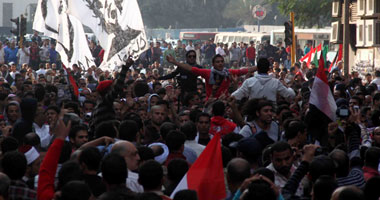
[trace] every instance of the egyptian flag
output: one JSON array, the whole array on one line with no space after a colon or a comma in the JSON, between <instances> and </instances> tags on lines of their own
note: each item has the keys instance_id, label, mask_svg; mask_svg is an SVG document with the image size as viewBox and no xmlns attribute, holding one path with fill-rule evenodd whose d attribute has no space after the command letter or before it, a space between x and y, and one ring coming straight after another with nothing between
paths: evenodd
<instances>
[{"instance_id":1,"label":"egyptian flag","mask_svg":"<svg viewBox=\"0 0 380 200\"><path fill-rule=\"evenodd\" d=\"M305 61L308 62L310 60L314 50L311 46L311 50L304 56L299 60L301 64L302 63Z\"/></svg>"},{"instance_id":2,"label":"egyptian flag","mask_svg":"<svg viewBox=\"0 0 380 200\"><path fill-rule=\"evenodd\" d=\"M330 73L332 69L337 66L337 63L342 60L343 54L342 56L343 50L343 44L340 44L339 47L339 49L333 61L330 65L328 70Z\"/></svg>"},{"instance_id":3,"label":"egyptian flag","mask_svg":"<svg viewBox=\"0 0 380 200\"><path fill-rule=\"evenodd\" d=\"M322 49L322 44L320 44L315 48L310 50L308 54L307 54L302 58L300 60L301 63L305 61L307 62L307 66L310 67L310 63L311 63L314 57L318 55L318 53L320 53Z\"/></svg>"},{"instance_id":4,"label":"egyptian flag","mask_svg":"<svg viewBox=\"0 0 380 200\"><path fill-rule=\"evenodd\" d=\"M226 189L225 185L223 168L221 146L220 138L222 138L218 132L212 139L201 154L182 179L175 189L171 195L171 198L174 198L175 194L179 191L188 189L196 191L198 196L198 200L220 200L226 198Z\"/></svg>"},{"instance_id":5,"label":"egyptian flag","mask_svg":"<svg viewBox=\"0 0 380 200\"><path fill-rule=\"evenodd\" d=\"M316 140L322 145L326 145L328 138L327 128L329 123L336 120L336 113L337 107L333 95L329 86L328 81L326 74L326 70L324 67L324 59L322 54L319 60L319 65L318 70L313 83L309 101L309 112L308 112L305 120L308 126L308 132L314 137L312 138Z\"/></svg>"},{"instance_id":6,"label":"egyptian flag","mask_svg":"<svg viewBox=\"0 0 380 200\"><path fill-rule=\"evenodd\" d=\"M79 90L77 85L74 79L71 74L67 71L67 69L63 63L62 62L62 66L66 72L68 76L69 81L73 88L74 95L78 98L79 96Z\"/></svg>"}]
</instances>

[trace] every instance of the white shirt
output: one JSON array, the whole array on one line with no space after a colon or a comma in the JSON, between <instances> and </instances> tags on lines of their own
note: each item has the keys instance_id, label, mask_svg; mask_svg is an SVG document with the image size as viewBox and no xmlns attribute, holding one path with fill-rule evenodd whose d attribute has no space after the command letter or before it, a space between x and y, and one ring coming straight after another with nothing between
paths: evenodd
<instances>
[{"instance_id":1,"label":"white shirt","mask_svg":"<svg viewBox=\"0 0 380 200\"><path fill-rule=\"evenodd\" d=\"M274 175L275 179L274 183L275 183L276 186L280 187L280 189L282 189L288 181L288 178L287 178L278 172L277 171L274 167L272 163L266 167L268 169L272 171ZM302 184L300 184L297 190L296 195L298 196L302 196L303 192L303 188ZM296 168L293 164L290 170L291 175L293 174L296 169Z\"/></svg>"},{"instance_id":2,"label":"white shirt","mask_svg":"<svg viewBox=\"0 0 380 200\"><path fill-rule=\"evenodd\" d=\"M218 54L222 56L225 56L226 54L224 50L224 49L219 46L218 46L215 51L216 51L216 56Z\"/></svg>"},{"instance_id":3,"label":"white shirt","mask_svg":"<svg viewBox=\"0 0 380 200\"><path fill-rule=\"evenodd\" d=\"M49 60L49 46L42 46L40 52L39 51L40 59L43 63L44 62L48 62Z\"/></svg>"},{"instance_id":4,"label":"white shirt","mask_svg":"<svg viewBox=\"0 0 380 200\"><path fill-rule=\"evenodd\" d=\"M195 47L193 46L187 45L185 49L187 50L185 51L195 50Z\"/></svg>"},{"instance_id":5,"label":"white shirt","mask_svg":"<svg viewBox=\"0 0 380 200\"><path fill-rule=\"evenodd\" d=\"M199 156L203 151L205 148L205 146L200 144L198 144L196 140L186 140L184 145L186 146L184 147L187 147L193 150L194 150L197 155L198 158Z\"/></svg>"},{"instance_id":6,"label":"white shirt","mask_svg":"<svg viewBox=\"0 0 380 200\"><path fill-rule=\"evenodd\" d=\"M35 123L33 123L33 126L36 134L40 137L41 147L44 148L48 148L48 147L53 136L49 134L50 130L49 125L45 124L41 127L40 127Z\"/></svg>"},{"instance_id":7,"label":"white shirt","mask_svg":"<svg viewBox=\"0 0 380 200\"><path fill-rule=\"evenodd\" d=\"M144 191L143 187L138 183L139 176L138 174L133 172L128 169L128 176L126 180L126 184L128 188L134 192L139 193L143 193Z\"/></svg>"},{"instance_id":8,"label":"white shirt","mask_svg":"<svg viewBox=\"0 0 380 200\"><path fill-rule=\"evenodd\" d=\"M36 71L37 75L37 77L41 74L45 75L46 74L46 70L42 68L43 69L40 69Z\"/></svg>"},{"instance_id":9,"label":"white shirt","mask_svg":"<svg viewBox=\"0 0 380 200\"><path fill-rule=\"evenodd\" d=\"M29 48L24 48L24 50L20 49L17 53L17 57L19 58L19 65L21 65L25 63L27 63L28 65L30 57L31 56L29 56L25 53L28 53L29 55L30 51Z\"/></svg>"}]
</instances>

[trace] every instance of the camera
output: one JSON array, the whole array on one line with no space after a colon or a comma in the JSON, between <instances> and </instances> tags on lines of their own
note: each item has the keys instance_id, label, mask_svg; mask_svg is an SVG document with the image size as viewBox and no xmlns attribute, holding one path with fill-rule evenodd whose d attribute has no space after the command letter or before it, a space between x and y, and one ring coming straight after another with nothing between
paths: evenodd
<instances>
[{"instance_id":1,"label":"camera","mask_svg":"<svg viewBox=\"0 0 380 200\"><path fill-rule=\"evenodd\" d=\"M341 118L345 118L349 116L350 114L350 112L347 106L345 105L343 105L339 107L336 112L336 115Z\"/></svg>"}]
</instances>

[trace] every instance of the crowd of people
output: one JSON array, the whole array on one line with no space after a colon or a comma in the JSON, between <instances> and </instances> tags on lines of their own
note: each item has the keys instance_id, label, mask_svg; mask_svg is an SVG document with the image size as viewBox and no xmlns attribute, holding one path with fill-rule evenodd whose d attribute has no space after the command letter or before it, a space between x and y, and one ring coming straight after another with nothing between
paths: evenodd
<instances>
[{"instance_id":1,"label":"crowd of people","mask_svg":"<svg viewBox=\"0 0 380 200\"><path fill-rule=\"evenodd\" d=\"M129 59L116 71L107 71L94 66L85 70L75 64L67 72L61 68L54 42L40 39L35 33L30 46L22 45L18 49L14 41L6 42L0 51L1 72L0 77L0 128L1 132L0 149L0 197L13 200L26 199L82 199L150 199L198 200L196 190L183 190L171 195L179 182L216 134L221 134L223 166L225 170L226 199L260 200L292 199L337 200L356 199L377 200L380 196L379 190L380 132L380 70L361 79L356 71L343 77L342 62L328 75L328 82L337 105L337 121L329 121L327 117L316 115L310 110L309 99L317 69L316 64L296 63L292 66L286 48L279 42L276 47L269 44L261 45L257 48L253 42L249 44L215 45L211 39L202 44L183 44L179 40L175 48L167 42L154 44L135 61ZM97 66L102 60L102 48L93 41L88 41Z\"/></svg>"}]
</instances>

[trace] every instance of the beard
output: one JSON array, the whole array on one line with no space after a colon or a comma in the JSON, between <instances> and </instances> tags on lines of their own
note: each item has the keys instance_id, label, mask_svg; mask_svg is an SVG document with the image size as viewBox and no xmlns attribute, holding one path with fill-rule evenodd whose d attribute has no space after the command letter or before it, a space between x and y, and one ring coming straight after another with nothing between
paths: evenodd
<instances>
[{"instance_id":1,"label":"beard","mask_svg":"<svg viewBox=\"0 0 380 200\"><path fill-rule=\"evenodd\" d=\"M289 174L291 167L292 166L287 167L289 166L284 166L282 167L281 167L277 169L276 168L277 172L278 172L282 175L287 177Z\"/></svg>"}]
</instances>

